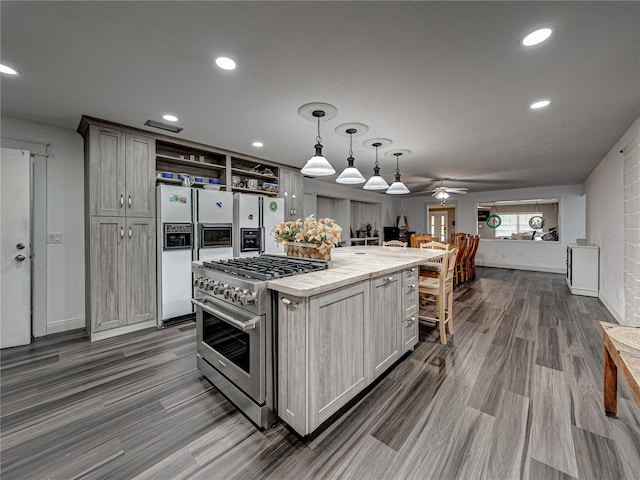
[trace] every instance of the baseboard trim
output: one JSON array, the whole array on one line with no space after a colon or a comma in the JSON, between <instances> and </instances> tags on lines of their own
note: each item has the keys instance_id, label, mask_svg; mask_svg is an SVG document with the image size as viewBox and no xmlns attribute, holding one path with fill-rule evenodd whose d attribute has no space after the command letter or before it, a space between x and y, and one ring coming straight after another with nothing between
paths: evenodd
<instances>
[{"instance_id":1,"label":"baseboard trim","mask_svg":"<svg viewBox=\"0 0 640 480\"><path fill-rule=\"evenodd\" d=\"M529 265L522 265L490 263L478 263L477 266L496 268L501 268L518 270L533 271L564 274L566 273L566 267L564 266L559 268L557 267L537 266Z\"/></svg>"},{"instance_id":2,"label":"baseboard trim","mask_svg":"<svg viewBox=\"0 0 640 480\"><path fill-rule=\"evenodd\" d=\"M134 324L93 333L90 337L92 342L105 339L110 338L137 331L152 327L157 327L156 320L154 319Z\"/></svg>"},{"instance_id":3,"label":"baseboard trim","mask_svg":"<svg viewBox=\"0 0 640 480\"><path fill-rule=\"evenodd\" d=\"M46 336L53 334L65 332L71 330L82 328L85 328L85 317L77 317L75 318L61 320L54 322L48 323L46 327Z\"/></svg>"},{"instance_id":4,"label":"baseboard trim","mask_svg":"<svg viewBox=\"0 0 640 480\"><path fill-rule=\"evenodd\" d=\"M601 294L598 298L602 302L605 307L611 314L616 320L619 324L623 325L625 324L624 319L621 314L617 311L607 302Z\"/></svg>"}]
</instances>

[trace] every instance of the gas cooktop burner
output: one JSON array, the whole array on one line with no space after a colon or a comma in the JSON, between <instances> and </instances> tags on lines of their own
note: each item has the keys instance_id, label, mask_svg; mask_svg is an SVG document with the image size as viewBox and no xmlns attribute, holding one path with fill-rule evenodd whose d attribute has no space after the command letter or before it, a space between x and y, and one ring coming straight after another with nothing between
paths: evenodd
<instances>
[{"instance_id":1,"label":"gas cooktop burner","mask_svg":"<svg viewBox=\"0 0 640 480\"><path fill-rule=\"evenodd\" d=\"M260 280L269 280L322 270L328 268L328 263L320 260L302 259L279 256L262 255L258 257L242 258L235 258L227 260L209 261L204 261L203 266L239 276Z\"/></svg>"}]
</instances>

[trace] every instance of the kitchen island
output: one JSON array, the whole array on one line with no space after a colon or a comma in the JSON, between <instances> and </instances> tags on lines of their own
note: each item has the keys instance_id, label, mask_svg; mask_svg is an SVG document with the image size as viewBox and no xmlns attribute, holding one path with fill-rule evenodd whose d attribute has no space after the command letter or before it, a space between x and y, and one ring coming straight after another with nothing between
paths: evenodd
<instances>
[{"instance_id":1,"label":"kitchen island","mask_svg":"<svg viewBox=\"0 0 640 480\"><path fill-rule=\"evenodd\" d=\"M266 286L277 294L277 314L273 312L277 334L277 415L302 436L310 434L397 362L403 354L413 349L418 341L418 265L443 255L443 251L362 246L358 247L335 248L332 252L331 269L269 281Z\"/></svg>"}]
</instances>

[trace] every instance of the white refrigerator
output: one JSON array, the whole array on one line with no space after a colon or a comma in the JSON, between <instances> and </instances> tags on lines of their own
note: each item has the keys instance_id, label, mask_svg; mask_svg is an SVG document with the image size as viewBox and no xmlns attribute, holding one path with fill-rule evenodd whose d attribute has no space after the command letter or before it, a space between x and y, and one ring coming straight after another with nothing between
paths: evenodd
<instances>
[{"instance_id":1,"label":"white refrigerator","mask_svg":"<svg viewBox=\"0 0 640 480\"><path fill-rule=\"evenodd\" d=\"M272 254L279 253L284 253L284 248L282 244L276 243L274 235L271 231L274 226L283 222L284 222L284 198L278 198L262 197L261 202L262 206L260 223L263 228L263 252Z\"/></svg>"},{"instance_id":2,"label":"white refrigerator","mask_svg":"<svg viewBox=\"0 0 640 480\"><path fill-rule=\"evenodd\" d=\"M233 196L231 192L202 189L194 189L194 215L196 227L196 260L211 260L228 259L233 257L233 236L232 232L233 216Z\"/></svg>"},{"instance_id":3,"label":"white refrigerator","mask_svg":"<svg viewBox=\"0 0 640 480\"><path fill-rule=\"evenodd\" d=\"M249 257L258 255L262 253L284 253L284 248L275 242L271 229L275 224L284 222L284 199L236 193L234 197L234 257Z\"/></svg>"},{"instance_id":4,"label":"white refrigerator","mask_svg":"<svg viewBox=\"0 0 640 480\"><path fill-rule=\"evenodd\" d=\"M192 282L191 263L193 259L194 231L192 213L192 189L188 187L161 184L157 185L157 216L158 236L157 275L158 280L157 285L158 310L157 321L158 326L163 326L166 321L192 314L193 310L191 302L192 292Z\"/></svg>"}]
</instances>

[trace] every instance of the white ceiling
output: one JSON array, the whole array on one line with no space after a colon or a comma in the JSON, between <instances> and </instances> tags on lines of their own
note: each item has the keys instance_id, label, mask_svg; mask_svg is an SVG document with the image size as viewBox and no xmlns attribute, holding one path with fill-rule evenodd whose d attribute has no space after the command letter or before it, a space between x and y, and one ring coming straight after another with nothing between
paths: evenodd
<instances>
[{"instance_id":1,"label":"white ceiling","mask_svg":"<svg viewBox=\"0 0 640 480\"><path fill-rule=\"evenodd\" d=\"M640 113L640 2L86 2L1 2L1 61L20 70L20 77L1 76L1 115L74 129L83 114L142 128L147 119L162 121L162 113L176 114L184 131L177 136L299 167L312 155L317 125L298 116L297 107L312 101L327 102L339 109L336 118L321 125L325 154L339 173L346 164L348 139L335 133L336 125L359 121L371 127L366 135L353 139L356 164L367 177L372 173L374 152L361 146L364 139L387 136L395 143L386 149L411 149L412 155L401 159L402 178L414 193L436 185L430 179L447 178L446 185L468 187L471 191L581 183ZM525 50L519 43L523 35L543 25L555 30L548 42ZM221 54L233 57L239 66L233 73L219 70L212 60ZM392 181L396 162L381 154L382 175ZM551 99L550 107L534 112L527 107L540 98ZM250 146L255 139L265 143L261 150Z\"/></svg>"}]
</instances>

